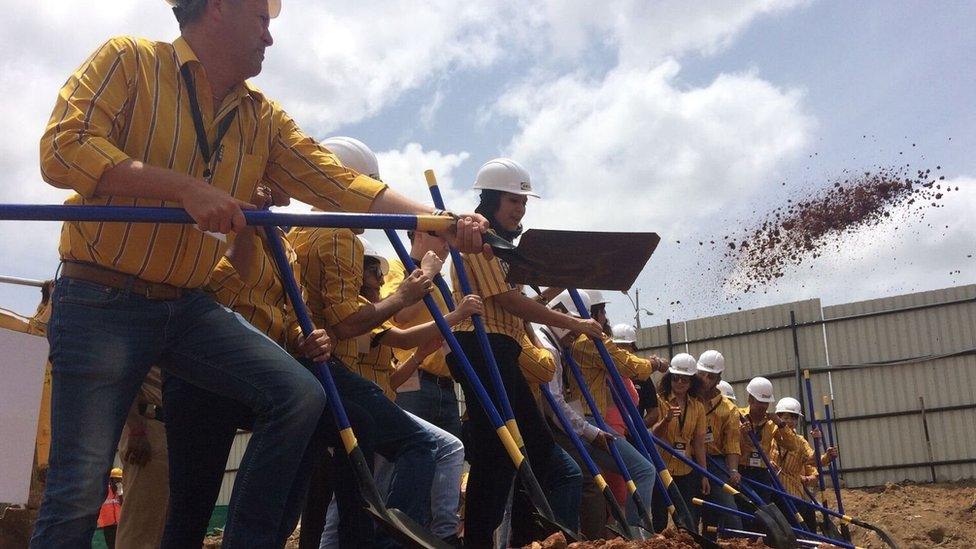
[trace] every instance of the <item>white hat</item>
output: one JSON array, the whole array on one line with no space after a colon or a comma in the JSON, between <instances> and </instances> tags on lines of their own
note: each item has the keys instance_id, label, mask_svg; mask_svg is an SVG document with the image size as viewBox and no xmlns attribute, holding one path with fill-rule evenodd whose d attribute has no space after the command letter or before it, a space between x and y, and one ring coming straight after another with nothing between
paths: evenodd
<instances>
[{"instance_id":1,"label":"white hat","mask_svg":"<svg viewBox=\"0 0 976 549\"><path fill-rule=\"evenodd\" d=\"M801 404L797 399L790 397L785 397L780 399L775 408L775 413L788 413L797 415L803 417Z\"/></svg>"},{"instance_id":2,"label":"white hat","mask_svg":"<svg viewBox=\"0 0 976 549\"><path fill-rule=\"evenodd\" d=\"M579 318L580 316L577 308L570 295L568 290L564 290L548 303L548 308L554 308L559 305L561 305L572 316ZM580 291L579 295L588 313L590 306L590 299L586 291Z\"/></svg>"},{"instance_id":3,"label":"white hat","mask_svg":"<svg viewBox=\"0 0 976 549\"><path fill-rule=\"evenodd\" d=\"M508 158L496 158L485 163L478 171L473 188L495 190L540 198L533 190L528 172L520 163Z\"/></svg>"},{"instance_id":4,"label":"white hat","mask_svg":"<svg viewBox=\"0 0 976 549\"><path fill-rule=\"evenodd\" d=\"M588 294L590 299L591 307L597 305L610 303L610 300L604 297L603 293L599 290L582 290L581 293Z\"/></svg>"},{"instance_id":5,"label":"white hat","mask_svg":"<svg viewBox=\"0 0 976 549\"><path fill-rule=\"evenodd\" d=\"M670 360L670 365L667 372L676 375L693 376L696 374L697 362L694 357L686 353L679 353Z\"/></svg>"},{"instance_id":6,"label":"white hat","mask_svg":"<svg viewBox=\"0 0 976 549\"><path fill-rule=\"evenodd\" d=\"M728 398L734 402L736 401L736 397L733 386L724 380L721 380L717 386L722 395Z\"/></svg>"},{"instance_id":7,"label":"white hat","mask_svg":"<svg viewBox=\"0 0 976 549\"><path fill-rule=\"evenodd\" d=\"M637 332L635 326L624 323L613 325L611 332L612 331L613 342L619 344L631 344L636 343Z\"/></svg>"},{"instance_id":8,"label":"white hat","mask_svg":"<svg viewBox=\"0 0 976 549\"><path fill-rule=\"evenodd\" d=\"M703 353L700 356L697 363L697 369L700 371L709 373L720 374L724 371L725 365L725 361L724 357L719 351L713 350L708 350Z\"/></svg>"},{"instance_id":9,"label":"white hat","mask_svg":"<svg viewBox=\"0 0 976 549\"><path fill-rule=\"evenodd\" d=\"M379 260L381 270L384 276L389 272L389 265L388 260L376 251L368 240L361 235L357 235L364 248L364 257L373 257Z\"/></svg>"},{"instance_id":10,"label":"white hat","mask_svg":"<svg viewBox=\"0 0 976 549\"><path fill-rule=\"evenodd\" d=\"M335 136L322 141L321 145L327 149L339 159L343 166L362 174L375 178L379 178L378 162L375 153L367 146L355 138L343 136Z\"/></svg>"},{"instance_id":11,"label":"white hat","mask_svg":"<svg viewBox=\"0 0 976 549\"><path fill-rule=\"evenodd\" d=\"M748 394L760 402L769 403L775 402L772 384L767 378L761 377L754 377L748 384L746 389Z\"/></svg>"}]
</instances>

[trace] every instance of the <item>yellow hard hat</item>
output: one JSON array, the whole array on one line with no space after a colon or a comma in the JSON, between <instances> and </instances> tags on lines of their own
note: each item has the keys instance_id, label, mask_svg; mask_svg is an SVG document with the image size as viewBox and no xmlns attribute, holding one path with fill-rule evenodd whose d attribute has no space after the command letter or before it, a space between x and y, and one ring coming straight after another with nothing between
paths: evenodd
<instances>
[{"instance_id":1,"label":"yellow hard hat","mask_svg":"<svg viewBox=\"0 0 976 549\"><path fill-rule=\"evenodd\" d=\"M123 474L123 472L121 468L113 468L110 473L110 478L115 479L121 479Z\"/></svg>"}]
</instances>

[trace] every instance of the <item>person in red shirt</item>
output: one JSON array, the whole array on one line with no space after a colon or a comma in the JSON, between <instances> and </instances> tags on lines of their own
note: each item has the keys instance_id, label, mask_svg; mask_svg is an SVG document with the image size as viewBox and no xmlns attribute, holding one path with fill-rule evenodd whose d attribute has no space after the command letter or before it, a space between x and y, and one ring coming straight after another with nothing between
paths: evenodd
<instances>
[{"instance_id":1,"label":"person in red shirt","mask_svg":"<svg viewBox=\"0 0 976 549\"><path fill-rule=\"evenodd\" d=\"M97 527L102 531L106 544L109 549L114 549L115 545L115 540L121 509L123 495L122 482L122 469L118 468L113 468L110 473L106 497L100 509L97 521Z\"/></svg>"}]
</instances>

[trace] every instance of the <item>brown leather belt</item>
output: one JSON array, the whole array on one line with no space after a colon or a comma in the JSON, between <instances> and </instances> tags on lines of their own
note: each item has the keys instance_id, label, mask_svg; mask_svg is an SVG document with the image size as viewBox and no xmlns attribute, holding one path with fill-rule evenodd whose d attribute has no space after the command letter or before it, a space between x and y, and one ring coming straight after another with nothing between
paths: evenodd
<instances>
[{"instance_id":1,"label":"brown leather belt","mask_svg":"<svg viewBox=\"0 0 976 549\"><path fill-rule=\"evenodd\" d=\"M166 284L149 282L135 276L88 263L69 261L65 261L61 269L61 276L78 279L109 287L128 290L132 293L153 300L178 300L186 293L187 289L177 287Z\"/></svg>"},{"instance_id":2,"label":"brown leather belt","mask_svg":"<svg viewBox=\"0 0 976 549\"><path fill-rule=\"evenodd\" d=\"M419 370L419 374L421 378L425 378L433 382L442 388L453 388L454 384L454 380L450 377L443 376L439 376L431 373L424 370Z\"/></svg>"}]
</instances>

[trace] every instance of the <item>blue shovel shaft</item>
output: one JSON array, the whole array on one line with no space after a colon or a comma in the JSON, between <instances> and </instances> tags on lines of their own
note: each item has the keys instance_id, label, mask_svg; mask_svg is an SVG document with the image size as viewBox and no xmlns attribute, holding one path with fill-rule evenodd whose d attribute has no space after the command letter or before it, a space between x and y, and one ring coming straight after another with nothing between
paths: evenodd
<instances>
[{"instance_id":1,"label":"blue shovel shaft","mask_svg":"<svg viewBox=\"0 0 976 549\"><path fill-rule=\"evenodd\" d=\"M0 204L0 220L69 221L156 223L190 224L195 222L184 209L178 208L98 206L32 205ZM441 217L393 214L317 213L275 213L264 210L244 210L244 215L248 225L271 226L295 226L372 229L443 230L451 225L450 218Z\"/></svg>"},{"instance_id":2,"label":"blue shovel shaft","mask_svg":"<svg viewBox=\"0 0 976 549\"><path fill-rule=\"evenodd\" d=\"M814 428L819 429L819 424L817 421L815 406L812 394L812 383L809 375L809 371L804 371L805 383L805 389L808 402L807 408L809 411L811 424ZM821 493L825 492L825 482L821 462L821 447L819 438L814 438L815 466L818 473L818 482Z\"/></svg>"},{"instance_id":3,"label":"blue shovel shaft","mask_svg":"<svg viewBox=\"0 0 976 549\"><path fill-rule=\"evenodd\" d=\"M756 452L759 454L769 473L769 477L773 485L781 492L786 492L779 479L777 474L770 460L761 446L760 442L755 433L751 429L747 432ZM802 523L801 517L790 500L783 501L790 513L789 519L792 524L799 525Z\"/></svg>"},{"instance_id":4,"label":"blue shovel shaft","mask_svg":"<svg viewBox=\"0 0 976 549\"><path fill-rule=\"evenodd\" d=\"M829 469L837 503L837 509L840 513L844 514L844 509L841 497L841 490L839 482L839 474L836 463L832 461L829 465ZM828 437L828 442L830 446L834 446L834 436L832 419L829 401L828 397L824 397L824 406L825 422L827 423Z\"/></svg>"}]
</instances>

